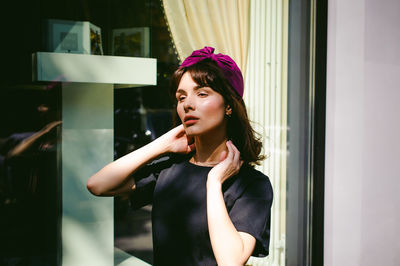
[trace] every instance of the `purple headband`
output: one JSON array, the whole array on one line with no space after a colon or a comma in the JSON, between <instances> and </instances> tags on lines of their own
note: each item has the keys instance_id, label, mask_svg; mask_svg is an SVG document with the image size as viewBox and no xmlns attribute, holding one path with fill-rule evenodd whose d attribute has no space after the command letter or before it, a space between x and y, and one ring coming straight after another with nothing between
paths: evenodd
<instances>
[{"instance_id":1,"label":"purple headband","mask_svg":"<svg viewBox=\"0 0 400 266\"><path fill-rule=\"evenodd\" d=\"M222 71L225 77L237 93L242 99L243 96L244 86L242 74L239 68L231 57L220 53L218 54L214 54L214 48L206 46L202 49L193 51L191 55L186 58L179 68L188 67L197 63L205 59L209 58L217 63L217 64Z\"/></svg>"}]
</instances>

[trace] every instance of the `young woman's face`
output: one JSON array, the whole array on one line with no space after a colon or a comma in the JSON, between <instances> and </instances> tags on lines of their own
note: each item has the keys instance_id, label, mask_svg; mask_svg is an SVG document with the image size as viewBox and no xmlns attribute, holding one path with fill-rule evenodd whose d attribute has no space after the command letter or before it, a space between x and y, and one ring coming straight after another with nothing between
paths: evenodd
<instances>
[{"instance_id":1,"label":"young woman's face","mask_svg":"<svg viewBox=\"0 0 400 266\"><path fill-rule=\"evenodd\" d=\"M200 87L191 77L190 73L186 72L182 77L176 92L177 104L177 112L185 128L186 134L192 136L200 135L218 130L222 130L226 131L226 124L225 115L226 109L224 100L221 94L220 94L209 87Z\"/></svg>"}]
</instances>

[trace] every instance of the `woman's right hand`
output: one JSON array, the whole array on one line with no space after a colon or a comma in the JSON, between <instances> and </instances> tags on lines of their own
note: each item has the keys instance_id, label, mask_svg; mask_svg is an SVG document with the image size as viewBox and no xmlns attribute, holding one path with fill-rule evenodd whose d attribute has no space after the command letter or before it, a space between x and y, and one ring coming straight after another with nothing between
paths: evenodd
<instances>
[{"instance_id":1,"label":"woman's right hand","mask_svg":"<svg viewBox=\"0 0 400 266\"><path fill-rule=\"evenodd\" d=\"M161 136L154 141L108 164L99 171L90 177L87 183L87 187L92 194L99 196L111 196L123 194L131 191L135 189L135 182L132 175L136 170L164 153L189 153L195 149L193 138L188 137L185 132L184 127L180 125Z\"/></svg>"},{"instance_id":2,"label":"woman's right hand","mask_svg":"<svg viewBox=\"0 0 400 266\"><path fill-rule=\"evenodd\" d=\"M167 147L167 151L173 153L181 153L186 154L191 152L195 150L195 146L194 139L191 137L186 135L186 133L183 125L180 125L172 129L160 137L159 140L160 141Z\"/></svg>"}]
</instances>

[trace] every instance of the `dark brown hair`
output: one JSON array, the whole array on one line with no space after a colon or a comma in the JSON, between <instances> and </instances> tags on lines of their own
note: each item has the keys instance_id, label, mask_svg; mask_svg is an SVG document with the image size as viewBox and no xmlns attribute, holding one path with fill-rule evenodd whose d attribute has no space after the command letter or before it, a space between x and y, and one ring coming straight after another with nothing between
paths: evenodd
<instances>
[{"instance_id":1,"label":"dark brown hair","mask_svg":"<svg viewBox=\"0 0 400 266\"><path fill-rule=\"evenodd\" d=\"M211 88L223 96L226 105L229 105L232 109L232 115L227 118L227 136L239 150L241 154L241 158L245 164L252 165L259 164L265 157L260 154L262 149L262 142L252 127L248 118L244 101L233 89L216 63L210 59L206 59L187 67L177 69L172 76L171 81L170 92L174 102L176 105L177 102L175 94L184 73L189 72L192 78L198 85ZM175 119L177 116L175 112Z\"/></svg>"}]
</instances>

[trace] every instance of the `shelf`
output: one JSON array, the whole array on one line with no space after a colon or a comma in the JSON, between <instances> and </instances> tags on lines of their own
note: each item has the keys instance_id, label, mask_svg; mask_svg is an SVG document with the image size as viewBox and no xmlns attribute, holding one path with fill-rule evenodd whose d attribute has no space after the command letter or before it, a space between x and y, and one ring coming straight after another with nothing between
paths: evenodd
<instances>
[{"instance_id":1,"label":"shelf","mask_svg":"<svg viewBox=\"0 0 400 266\"><path fill-rule=\"evenodd\" d=\"M47 52L38 52L33 54L33 81L64 82L97 83L116 84L128 84L136 86L156 85L156 59L150 58L93 55L83 54L55 53Z\"/></svg>"}]
</instances>

